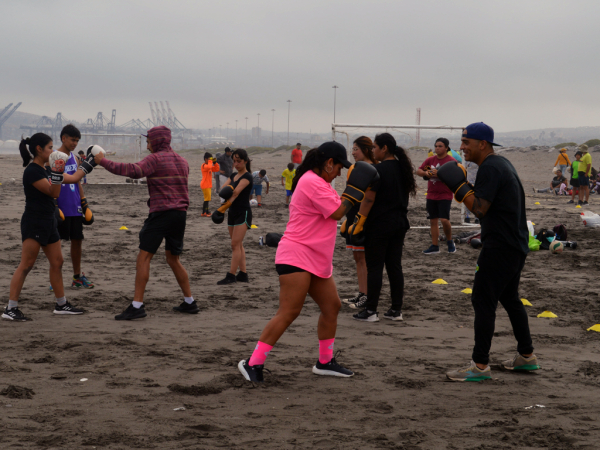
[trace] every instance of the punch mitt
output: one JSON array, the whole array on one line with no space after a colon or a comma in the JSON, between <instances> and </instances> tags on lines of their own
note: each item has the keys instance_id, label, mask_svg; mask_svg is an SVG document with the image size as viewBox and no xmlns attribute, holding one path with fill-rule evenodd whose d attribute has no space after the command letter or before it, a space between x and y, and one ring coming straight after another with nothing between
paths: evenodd
<instances>
[{"instance_id":1,"label":"punch mitt","mask_svg":"<svg viewBox=\"0 0 600 450\"><path fill-rule=\"evenodd\" d=\"M83 220L83 225L90 225L94 222L94 218L93 214L91 210L88 206L87 200L85 197L81 199L81 204Z\"/></svg>"},{"instance_id":2,"label":"punch mitt","mask_svg":"<svg viewBox=\"0 0 600 450\"><path fill-rule=\"evenodd\" d=\"M348 200L353 204L359 203L363 200L365 192L368 188L378 177L378 173L374 165L372 165L363 161L357 161L348 176L347 185L341 197Z\"/></svg>"},{"instance_id":3,"label":"punch mitt","mask_svg":"<svg viewBox=\"0 0 600 450\"><path fill-rule=\"evenodd\" d=\"M427 165L421 170L424 170L426 173L427 174L423 176L423 180L428 181L430 178L428 174L428 173L431 168L431 166Z\"/></svg>"},{"instance_id":4,"label":"punch mitt","mask_svg":"<svg viewBox=\"0 0 600 450\"><path fill-rule=\"evenodd\" d=\"M440 167L437 171L437 176L454 194L455 201L462 203L466 197L474 194L474 187L468 182L466 169L460 164L455 161L450 161Z\"/></svg>"},{"instance_id":5,"label":"punch mitt","mask_svg":"<svg viewBox=\"0 0 600 450\"><path fill-rule=\"evenodd\" d=\"M51 184L62 184L64 177L64 172L66 164L68 160L68 156L62 152L56 151L51 153L49 157L49 164L51 172L50 176L50 180Z\"/></svg>"}]
</instances>

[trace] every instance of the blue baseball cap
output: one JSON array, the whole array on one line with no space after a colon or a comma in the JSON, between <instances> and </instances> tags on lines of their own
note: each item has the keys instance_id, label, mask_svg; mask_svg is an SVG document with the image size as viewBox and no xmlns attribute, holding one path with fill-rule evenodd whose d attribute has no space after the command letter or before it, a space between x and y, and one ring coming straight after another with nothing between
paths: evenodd
<instances>
[{"instance_id":1,"label":"blue baseball cap","mask_svg":"<svg viewBox=\"0 0 600 450\"><path fill-rule=\"evenodd\" d=\"M477 123L473 123L469 125L463 129L462 137L464 138L487 141L493 146L500 146L502 145L493 142L494 138L494 132L493 128L489 126L482 122Z\"/></svg>"}]
</instances>

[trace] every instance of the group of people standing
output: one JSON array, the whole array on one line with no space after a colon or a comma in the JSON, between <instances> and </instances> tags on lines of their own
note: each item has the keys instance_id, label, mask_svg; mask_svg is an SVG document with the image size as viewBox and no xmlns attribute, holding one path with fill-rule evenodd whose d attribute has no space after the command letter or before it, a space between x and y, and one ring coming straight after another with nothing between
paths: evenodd
<instances>
[{"instance_id":1,"label":"group of people standing","mask_svg":"<svg viewBox=\"0 0 600 450\"><path fill-rule=\"evenodd\" d=\"M379 320L377 311L385 266L390 283L391 306L383 317L396 321L402 320L404 288L402 257L405 236L410 227L408 219L408 199L417 193L414 168L406 152L389 133L381 133L372 141L364 135L353 144L354 166L348 161L345 148L337 142L327 142L309 151L295 171L291 187L293 196L289 206L289 219L274 260L280 283L279 309L264 329L250 358L240 361L238 368L247 381L262 382L264 363L273 346L301 311L308 293L321 310L318 322L319 357L312 371L318 375L349 377L354 373L337 362L333 351L341 303L333 276L333 256L339 219L346 218L341 230L355 256L360 294L352 303L360 311L352 316L359 321L374 322ZM61 274L62 260L55 198L62 196L63 185L76 184L98 164L113 174L139 179L146 176L149 193L149 214L139 235L140 244L136 267L134 300L115 320L130 320L146 317L143 300L151 261L164 239L166 258L183 293L183 302L172 309L179 312L195 314L200 310L192 295L187 272L180 262L189 204L188 182L189 168L187 161L170 149L171 134L168 128L160 126L149 130L146 136L149 155L137 163L117 163L106 158L103 150L97 146L90 147L84 160L72 159L63 152L54 152L51 138L42 132L22 141L20 148L25 168L23 179L26 205L21 224L23 247L21 263L12 277L9 302L1 317L18 321L28 320L18 308L19 293L41 247L50 261L50 280L56 296L55 314L80 314L84 312L66 302ZM447 373L448 379L460 381L479 381L490 378L489 352L494 331L495 311L500 301L508 312L518 344L516 357L501 363L508 370L537 370L539 366L533 350L526 312L518 294L519 279L528 250L524 192L514 167L504 158L493 153L493 130L482 122L464 128L461 143L466 159L478 165L479 171L474 185L469 182L466 169L452 158L440 165L439 160L446 158L448 143L440 138L436 144L436 159L422 165L417 174L438 180L481 221L483 249L478 260L472 297L475 314L475 345L472 362L468 367ZM229 272L218 284L248 281L243 239L252 222L252 212L249 203L253 182L250 159L244 149L231 152L233 172L223 180L219 195L225 200L211 216L215 223L227 222L232 244L232 259ZM340 197L330 184L344 168L349 169L345 191ZM79 192L82 220L91 220L86 200ZM223 163L209 158L207 173L220 172ZM445 202L428 205L428 211L439 213L449 208Z\"/></svg>"}]
</instances>

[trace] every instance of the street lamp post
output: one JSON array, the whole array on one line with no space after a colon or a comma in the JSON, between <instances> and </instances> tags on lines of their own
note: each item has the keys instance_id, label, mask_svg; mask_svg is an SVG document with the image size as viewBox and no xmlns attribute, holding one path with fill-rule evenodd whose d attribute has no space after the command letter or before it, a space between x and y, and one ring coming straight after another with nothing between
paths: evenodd
<instances>
[{"instance_id":1,"label":"street lamp post","mask_svg":"<svg viewBox=\"0 0 600 450\"><path fill-rule=\"evenodd\" d=\"M257 113L258 120L257 133L257 146L260 146L260 113Z\"/></svg>"},{"instance_id":2,"label":"street lamp post","mask_svg":"<svg viewBox=\"0 0 600 450\"><path fill-rule=\"evenodd\" d=\"M246 123L245 141L245 143L246 149L248 146L247 132L248 130L247 123L248 117L245 117Z\"/></svg>"},{"instance_id":3,"label":"street lamp post","mask_svg":"<svg viewBox=\"0 0 600 450\"><path fill-rule=\"evenodd\" d=\"M272 148L274 148L274 115L275 109L270 110L272 111Z\"/></svg>"},{"instance_id":4,"label":"street lamp post","mask_svg":"<svg viewBox=\"0 0 600 450\"><path fill-rule=\"evenodd\" d=\"M333 123L336 123L336 119L335 121L336 115L336 97L337 89L340 88L336 85L335 84L332 88L334 89L334 118Z\"/></svg>"},{"instance_id":5,"label":"street lamp post","mask_svg":"<svg viewBox=\"0 0 600 450\"><path fill-rule=\"evenodd\" d=\"M288 104L288 122L287 139L287 143L288 147L290 145L289 140L289 136L290 118L290 112L291 100L287 100Z\"/></svg>"}]
</instances>

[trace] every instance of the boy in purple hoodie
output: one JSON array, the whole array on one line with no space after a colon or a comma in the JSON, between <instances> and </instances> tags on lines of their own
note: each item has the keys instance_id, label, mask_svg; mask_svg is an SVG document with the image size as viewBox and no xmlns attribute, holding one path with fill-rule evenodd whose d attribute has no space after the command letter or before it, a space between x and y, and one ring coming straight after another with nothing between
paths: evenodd
<instances>
[{"instance_id":1,"label":"boy in purple hoodie","mask_svg":"<svg viewBox=\"0 0 600 450\"><path fill-rule=\"evenodd\" d=\"M183 250L183 241L186 224L186 216L189 203L188 183L189 167L185 159L173 151L170 146L171 138L171 130L163 125L149 129L147 136L147 149L152 153L137 163L119 163L108 160L101 153L95 156L95 162L114 174L137 179L146 177L150 197L148 201L149 214L139 235L140 240L139 253L137 258L134 301L120 314L115 316L115 320L130 320L146 317L143 299L145 288L149 279L150 261L165 238L166 261L173 271L184 296L184 301L173 309L178 312L194 314L199 313L199 308L191 293L188 274L180 261L179 256Z\"/></svg>"}]
</instances>

